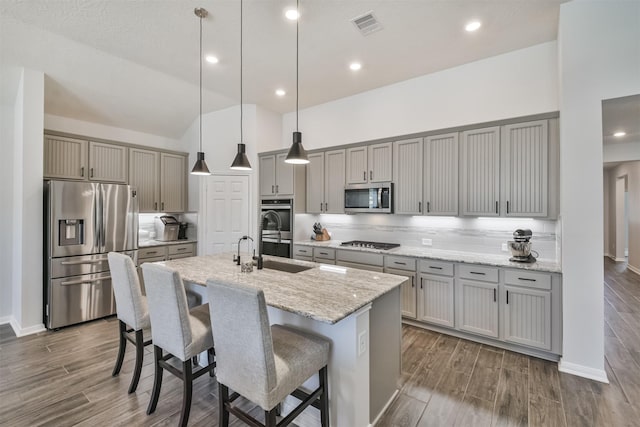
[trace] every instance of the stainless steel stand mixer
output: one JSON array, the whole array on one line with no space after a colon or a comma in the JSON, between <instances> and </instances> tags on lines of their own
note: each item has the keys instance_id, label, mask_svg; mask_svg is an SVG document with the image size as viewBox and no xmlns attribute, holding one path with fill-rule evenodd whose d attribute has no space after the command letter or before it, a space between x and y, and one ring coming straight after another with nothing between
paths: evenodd
<instances>
[{"instance_id":1,"label":"stainless steel stand mixer","mask_svg":"<svg viewBox=\"0 0 640 427\"><path fill-rule=\"evenodd\" d=\"M532 231L528 229L518 229L513 232L514 240L507 242L512 255L512 256L509 260L514 262L531 263L535 262L538 255L537 251L532 251L531 248L532 243L529 241L532 237ZM535 258L531 253L535 253Z\"/></svg>"}]
</instances>

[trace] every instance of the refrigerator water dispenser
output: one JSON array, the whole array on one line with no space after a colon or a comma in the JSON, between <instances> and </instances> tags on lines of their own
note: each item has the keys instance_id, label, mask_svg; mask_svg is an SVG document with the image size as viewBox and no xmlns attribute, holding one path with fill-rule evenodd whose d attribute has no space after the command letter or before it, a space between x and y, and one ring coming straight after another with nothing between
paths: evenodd
<instances>
[{"instance_id":1,"label":"refrigerator water dispenser","mask_svg":"<svg viewBox=\"0 0 640 427\"><path fill-rule=\"evenodd\" d=\"M59 245L63 246L80 245L84 244L84 219L63 219L59 221Z\"/></svg>"}]
</instances>

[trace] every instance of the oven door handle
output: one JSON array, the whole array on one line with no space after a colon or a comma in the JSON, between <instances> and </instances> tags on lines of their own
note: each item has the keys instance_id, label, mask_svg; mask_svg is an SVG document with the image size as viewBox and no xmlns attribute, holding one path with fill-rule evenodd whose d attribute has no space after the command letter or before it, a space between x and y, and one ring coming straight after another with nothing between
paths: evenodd
<instances>
[{"instance_id":1,"label":"oven door handle","mask_svg":"<svg viewBox=\"0 0 640 427\"><path fill-rule=\"evenodd\" d=\"M291 209L291 205L261 205L261 210L265 211L269 210L273 210L277 212L279 210L289 210Z\"/></svg>"},{"instance_id":2,"label":"oven door handle","mask_svg":"<svg viewBox=\"0 0 640 427\"><path fill-rule=\"evenodd\" d=\"M278 243L278 239L270 238L264 238L263 236L262 240L263 242L274 243ZM281 238L280 243L286 244L290 244L291 242L291 240L286 239L282 239Z\"/></svg>"}]
</instances>

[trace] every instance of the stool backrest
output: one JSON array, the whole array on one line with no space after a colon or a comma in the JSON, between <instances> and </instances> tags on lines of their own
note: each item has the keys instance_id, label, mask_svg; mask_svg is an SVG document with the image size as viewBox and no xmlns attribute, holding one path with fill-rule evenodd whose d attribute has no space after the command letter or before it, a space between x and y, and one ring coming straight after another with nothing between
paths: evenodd
<instances>
[{"instance_id":1,"label":"stool backrest","mask_svg":"<svg viewBox=\"0 0 640 427\"><path fill-rule=\"evenodd\" d=\"M216 347L217 377L220 382L250 399L253 393L267 393L277 385L271 330L263 291L245 286L209 280L207 284L208 297L213 336Z\"/></svg>"},{"instance_id":2,"label":"stool backrest","mask_svg":"<svg viewBox=\"0 0 640 427\"><path fill-rule=\"evenodd\" d=\"M151 324L152 338L154 344L184 361L187 348L191 344L192 335L189 311L185 289L178 272L158 264L144 263L142 267Z\"/></svg>"},{"instance_id":3,"label":"stool backrest","mask_svg":"<svg viewBox=\"0 0 640 427\"><path fill-rule=\"evenodd\" d=\"M129 256L120 253L110 252L108 255L108 260L112 281L112 287L115 295L117 312L118 319L131 326L135 331L146 327L147 307L143 300L140 283L136 268L132 260Z\"/></svg>"}]
</instances>

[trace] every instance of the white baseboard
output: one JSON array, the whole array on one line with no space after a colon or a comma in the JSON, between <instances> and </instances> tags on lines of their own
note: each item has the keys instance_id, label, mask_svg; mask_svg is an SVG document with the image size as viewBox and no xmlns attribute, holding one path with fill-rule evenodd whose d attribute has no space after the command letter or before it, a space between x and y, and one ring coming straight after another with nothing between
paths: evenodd
<instances>
[{"instance_id":1,"label":"white baseboard","mask_svg":"<svg viewBox=\"0 0 640 427\"><path fill-rule=\"evenodd\" d=\"M621 258L614 258L616 257L612 258L615 262L626 262L627 260L627 259L623 257Z\"/></svg>"},{"instance_id":2,"label":"white baseboard","mask_svg":"<svg viewBox=\"0 0 640 427\"><path fill-rule=\"evenodd\" d=\"M640 275L640 269L637 268L629 264L627 264L627 268L634 273L638 275Z\"/></svg>"},{"instance_id":3,"label":"white baseboard","mask_svg":"<svg viewBox=\"0 0 640 427\"><path fill-rule=\"evenodd\" d=\"M3 316L5 317L0 317L0 325L9 324L11 321L12 316Z\"/></svg>"},{"instance_id":4,"label":"white baseboard","mask_svg":"<svg viewBox=\"0 0 640 427\"><path fill-rule=\"evenodd\" d=\"M613 260L615 260L615 257L612 255L608 253L605 253L604 256L609 258Z\"/></svg>"},{"instance_id":5,"label":"white baseboard","mask_svg":"<svg viewBox=\"0 0 640 427\"><path fill-rule=\"evenodd\" d=\"M382 417L387 410L391 405L399 394L399 390L396 390L377 416L373 421L368 427L372 427L376 425Z\"/></svg>"},{"instance_id":6,"label":"white baseboard","mask_svg":"<svg viewBox=\"0 0 640 427\"><path fill-rule=\"evenodd\" d=\"M31 326L26 328L22 328L17 321L12 315L9 323L10 323L17 337L20 337L46 331L44 324L39 324Z\"/></svg>"},{"instance_id":7,"label":"white baseboard","mask_svg":"<svg viewBox=\"0 0 640 427\"><path fill-rule=\"evenodd\" d=\"M558 364L558 371L590 379L601 382L607 384L609 383L605 370L596 369L581 365L569 362L566 362L561 359Z\"/></svg>"}]
</instances>

